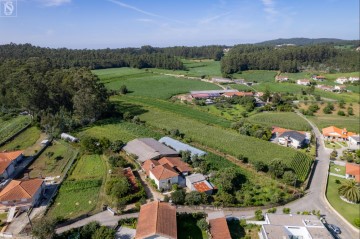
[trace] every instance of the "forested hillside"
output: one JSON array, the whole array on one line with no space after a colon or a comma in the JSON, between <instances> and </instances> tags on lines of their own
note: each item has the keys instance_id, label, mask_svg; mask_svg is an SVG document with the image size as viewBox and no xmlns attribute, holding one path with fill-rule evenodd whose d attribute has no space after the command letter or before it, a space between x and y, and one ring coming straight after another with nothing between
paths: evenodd
<instances>
[{"instance_id":1,"label":"forested hillside","mask_svg":"<svg viewBox=\"0 0 360 239\"><path fill-rule=\"evenodd\" d=\"M306 45L325 44L342 45L352 45L356 48L359 44L359 40L345 40L333 38L292 38L286 39L280 38L278 39L270 40L257 43L255 44L264 45L278 45L285 44Z\"/></svg>"},{"instance_id":2,"label":"forested hillside","mask_svg":"<svg viewBox=\"0 0 360 239\"><path fill-rule=\"evenodd\" d=\"M295 72L308 69L313 69L330 72L353 72L359 70L358 57L358 52L354 51L337 49L332 46L322 45L300 46L291 46L276 48L272 46L250 45L237 45L229 51L229 52L222 60L221 69L224 75L241 72L247 70L279 70L283 72Z\"/></svg>"}]
</instances>

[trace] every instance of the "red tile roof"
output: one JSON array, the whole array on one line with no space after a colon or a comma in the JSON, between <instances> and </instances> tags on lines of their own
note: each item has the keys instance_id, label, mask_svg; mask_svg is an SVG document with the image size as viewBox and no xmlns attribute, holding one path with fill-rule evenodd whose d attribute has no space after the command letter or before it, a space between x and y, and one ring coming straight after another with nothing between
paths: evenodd
<instances>
[{"instance_id":1,"label":"red tile roof","mask_svg":"<svg viewBox=\"0 0 360 239\"><path fill-rule=\"evenodd\" d=\"M135 239L144 239L156 235L161 236L172 239L177 239L176 209L168 203L155 201L142 206L141 207L137 225Z\"/></svg>"},{"instance_id":2,"label":"red tile roof","mask_svg":"<svg viewBox=\"0 0 360 239\"><path fill-rule=\"evenodd\" d=\"M39 189L43 183L43 179L31 179L27 180L20 181L16 180L12 180L0 193L0 201L9 201L25 199L25 198L29 199L33 197Z\"/></svg>"},{"instance_id":3,"label":"red tile roof","mask_svg":"<svg viewBox=\"0 0 360 239\"><path fill-rule=\"evenodd\" d=\"M211 190L214 188L209 187L209 185L205 182L207 181L201 181L199 182L193 183L193 185L198 192L206 192Z\"/></svg>"},{"instance_id":4,"label":"red tile roof","mask_svg":"<svg viewBox=\"0 0 360 239\"><path fill-rule=\"evenodd\" d=\"M157 180L160 180L172 178L178 176L178 173L168 164L163 164L165 165L161 165L155 166L152 170L151 168L150 172Z\"/></svg>"},{"instance_id":5,"label":"red tile roof","mask_svg":"<svg viewBox=\"0 0 360 239\"><path fill-rule=\"evenodd\" d=\"M350 136L356 135L356 133L350 132L347 131L346 128L342 129L338 128L334 126L329 126L331 127L323 128L322 130L322 134L325 136L339 137L347 139Z\"/></svg>"},{"instance_id":6,"label":"red tile roof","mask_svg":"<svg viewBox=\"0 0 360 239\"><path fill-rule=\"evenodd\" d=\"M1 152L0 155L0 174L4 173L4 172L6 169L11 163L13 161L20 156L23 152L24 151L14 151L10 152Z\"/></svg>"},{"instance_id":7,"label":"red tile roof","mask_svg":"<svg viewBox=\"0 0 360 239\"><path fill-rule=\"evenodd\" d=\"M150 170L156 166L160 165L160 163L156 160L152 160L152 159L150 160L146 160L142 165L142 167L147 175L149 176L149 174Z\"/></svg>"},{"instance_id":8,"label":"red tile roof","mask_svg":"<svg viewBox=\"0 0 360 239\"><path fill-rule=\"evenodd\" d=\"M181 172L181 173L185 172L189 172L192 171L192 168L186 163L182 161L180 157L162 157L158 162L162 165L167 164L174 168L175 168Z\"/></svg>"},{"instance_id":9,"label":"red tile roof","mask_svg":"<svg viewBox=\"0 0 360 239\"><path fill-rule=\"evenodd\" d=\"M290 131L295 131L293 130L287 129L275 126L273 126L272 129L272 134L277 133L280 135L283 133ZM296 131L302 134L305 134L305 132L301 131Z\"/></svg>"},{"instance_id":10,"label":"red tile roof","mask_svg":"<svg viewBox=\"0 0 360 239\"><path fill-rule=\"evenodd\" d=\"M244 96L252 96L254 95L253 92L227 92L223 94L223 95L231 97L236 96L241 96L239 97Z\"/></svg>"},{"instance_id":11,"label":"red tile roof","mask_svg":"<svg viewBox=\"0 0 360 239\"><path fill-rule=\"evenodd\" d=\"M231 239L231 237L229 229L225 218L223 217L221 218L220 218L209 220L210 228L210 232L212 236L212 239Z\"/></svg>"},{"instance_id":12,"label":"red tile roof","mask_svg":"<svg viewBox=\"0 0 360 239\"><path fill-rule=\"evenodd\" d=\"M355 176L355 181L359 183L360 183L360 166L359 164L347 163L346 164L346 174L352 175Z\"/></svg>"},{"instance_id":13,"label":"red tile roof","mask_svg":"<svg viewBox=\"0 0 360 239\"><path fill-rule=\"evenodd\" d=\"M136 178L132 171L130 167L124 169L124 173L125 177L127 177L128 180L132 186L133 190L136 191L138 189L137 182Z\"/></svg>"}]
</instances>

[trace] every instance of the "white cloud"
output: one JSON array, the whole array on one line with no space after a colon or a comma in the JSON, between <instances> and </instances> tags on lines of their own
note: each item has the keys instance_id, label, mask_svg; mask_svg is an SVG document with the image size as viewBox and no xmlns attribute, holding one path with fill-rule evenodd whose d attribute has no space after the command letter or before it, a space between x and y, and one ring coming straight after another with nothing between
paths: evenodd
<instances>
[{"instance_id":1,"label":"white cloud","mask_svg":"<svg viewBox=\"0 0 360 239\"><path fill-rule=\"evenodd\" d=\"M278 13L278 12L275 7L275 2L272 0L261 0L264 6L264 10L268 15L268 19L270 20L274 20L274 19Z\"/></svg>"},{"instance_id":2,"label":"white cloud","mask_svg":"<svg viewBox=\"0 0 360 239\"><path fill-rule=\"evenodd\" d=\"M71 3L71 0L40 0L41 3L45 6L49 7L56 6L60 6L66 4Z\"/></svg>"},{"instance_id":3,"label":"white cloud","mask_svg":"<svg viewBox=\"0 0 360 239\"><path fill-rule=\"evenodd\" d=\"M219 19L230 14L232 12L228 12L223 14L218 15L203 19L198 23L202 24L206 24L218 19Z\"/></svg>"},{"instance_id":4,"label":"white cloud","mask_svg":"<svg viewBox=\"0 0 360 239\"><path fill-rule=\"evenodd\" d=\"M138 18L140 19L136 19L136 21L143 22L154 22L154 20L145 18Z\"/></svg>"}]
</instances>

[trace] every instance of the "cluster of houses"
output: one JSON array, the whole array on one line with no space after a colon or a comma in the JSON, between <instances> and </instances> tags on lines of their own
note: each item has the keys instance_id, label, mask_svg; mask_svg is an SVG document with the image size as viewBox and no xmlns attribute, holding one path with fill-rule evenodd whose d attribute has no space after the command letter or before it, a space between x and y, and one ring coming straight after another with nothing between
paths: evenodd
<instances>
[{"instance_id":1,"label":"cluster of houses","mask_svg":"<svg viewBox=\"0 0 360 239\"><path fill-rule=\"evenodd\" d=\"M354 83L359 81L359 77L348 77L350 78L344 77L340 77L336 79L335 82L339 84Z\"/></svg>"},{"instance_id":2,"label":"cluster of houses","mask_svg":"<svg viewBox=\"0 0 360 239\"><path fill-rule=\"evenodd\" d=\"M24 158L23 151L14 151L10 152L0 152L0 177L1 181L0 188L0 211L2 212L13 211L12 216L16 210L24 211L28 209L37 204L41 197L43 193L45 188L43 179L38 179L14 180L15 172L15 168Z\"/></svg>"},{"instance_id":3,"label":"cluster of houses","mask_svg":"<svg viewBox=\"0 0 360 239\"><path fill-rule=\"evenodd\" d=\"M175 206L165 202L154 201L147 204L141 206L136 229L135 239L151 239L155 238L168 239L178 239L177 223L176 210ZM207 220L210 226L210 233L212 239L231 239L230 231L227 225L226 219L223 213L212 213L208 215Z\"/></svg>"},{"instance_id":4,"label":"cluster of houses","mask_svg":"<svg viewBox=\"0 0 360 239\"><path fill-rule=\"evenodd\" d=\"M234 96L254 96L254 93L252 92L240 92L237 90L230 89L228 90L216 90L198 91L191 91L190 94L193 100L194 99L213 99L217 98L224 97L230 98Z\"/></svg>"},{"instance_id":5,"label":"cluster of houses","mask_svg":"<svg viewBox=\"0 0 360 239\"><path fill-rule=\"evenodd\" d=\"M322 90L332 92L347 92L346 87L345 85L339 85L331 86L319 84L317 85L316 86L316 87Z\"/></svg>"},{"instance_id":6,"label":"cluster of houses","mask_svg":"<svg viewBox=\"0 0 360 239\"><path fill-rule=\"evenodd\" d=\"M163 137L158 141L151 138L141 138L130 141L124 146L123 150L129 155L134 156L141 166L147 177L154 181L158 190L168 190L172 188L172 185L176 184L182 187L186 187L191 191L203 192L209 194L213 194L214 187L207 179L204 175L197 173L192 175L193 169L190 165L182 161L180 157L179 158L181 151L189 151L192 157L194 155L202 156L207 153L177 140L168 137Z\"/></svg>"},{"instance_id":7,"label":"cluster of houses","mask_svg":"<svg viewBox=\"0 0 360 239\"><path fill-rule=\"evenodd\" d=\"M279 127L273 126L272 129L272 133L274 138L277 138L277 143L284 146L288 147L297 148L301 148L309 144L311 138L311 134L308 132L306 132L291 130Z\"/></svg>"}]
</instances>

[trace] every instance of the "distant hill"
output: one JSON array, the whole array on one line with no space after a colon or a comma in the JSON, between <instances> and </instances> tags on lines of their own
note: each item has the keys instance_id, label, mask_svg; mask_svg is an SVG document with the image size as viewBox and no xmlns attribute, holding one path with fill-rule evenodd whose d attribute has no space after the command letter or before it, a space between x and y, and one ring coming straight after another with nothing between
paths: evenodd
<instances>
[{"instance_id":1,"label":"distant hill","mask_svg":"<svg viewBox=\"0 0 360 239\"><path fill-rule=\"evenodd\" d=\"M356 48L359 44L359 40L345 40L333 38L313 38L315 39L309 38L291 38L287 39L279 38L280 39L271 40L257 43L255 44L262 45L278 45L285 44L306 45L322 44L339 45L352 45Z\"/></svg>"}]
</instances>

